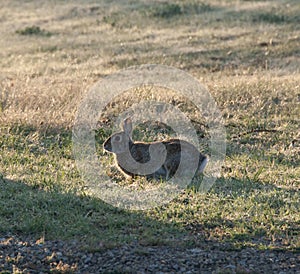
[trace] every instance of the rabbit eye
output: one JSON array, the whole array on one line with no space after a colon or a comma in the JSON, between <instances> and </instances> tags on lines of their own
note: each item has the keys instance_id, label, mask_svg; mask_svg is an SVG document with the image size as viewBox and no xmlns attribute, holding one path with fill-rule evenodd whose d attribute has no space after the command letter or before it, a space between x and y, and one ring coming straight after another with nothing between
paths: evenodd
<instances>
[{"instance_id":1,"label":"rabbit eye","mask_svg":"<svg viewBox=\"0 0 300 274\"><path fill-rule=\"evenodd\" d=\"M120 136L115 136L114 140L118 142L122 139L121 138Z\"/></svg>"}]
</instances>

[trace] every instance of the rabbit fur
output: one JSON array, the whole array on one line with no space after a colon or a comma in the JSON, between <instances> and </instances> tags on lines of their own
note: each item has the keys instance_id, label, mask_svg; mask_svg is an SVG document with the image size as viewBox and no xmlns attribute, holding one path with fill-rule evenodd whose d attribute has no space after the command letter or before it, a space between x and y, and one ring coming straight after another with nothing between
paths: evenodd
<instances>
[{"instance_id":1,"label":"rabbit fur","mask_svg":"<svg viewBox=\"0 0 300 274\"><path fill-rule=\"evenodd\" d=\"M149 179L153 178L158 180L161 179L167 180L175 174L178 168L183 155L185 155L192 160L198 159L197 169L194 176L202 174L208 162L208 157L202 154L191 144L189 142L178 139L171 139L158 142L144 143L146 142L133 142L131 137L132 135L132 122L130 117L123 121L123 131L113 134L104 142L103 146L104 150L109 152L114 153L116 164L120 171L127 177L134 177L138 175L145 176ZM155 158L158 157L164 153L165 153L165 161L161 165L158 161L158 165L153 167L154 169L149 174L140 172L142 164L145 164L149 162L152 155L155 163ZM151 155L151 149L154 151Z\"/></svg>"}]
</instances>

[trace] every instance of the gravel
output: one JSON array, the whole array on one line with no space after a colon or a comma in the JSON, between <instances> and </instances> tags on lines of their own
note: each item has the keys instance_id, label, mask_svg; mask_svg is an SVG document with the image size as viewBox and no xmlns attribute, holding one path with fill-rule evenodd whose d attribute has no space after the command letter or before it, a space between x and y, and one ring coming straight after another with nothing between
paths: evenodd
<instances>
[{"instance_id":1,"label":"gravel","mask_svg":"<svg viewBox=\"0 0 300 274\"><path fill-rule=\"evenodd\" d=\"M0 237L0 270L5 273L123 273L224 273L300 273L300 254L286 251L259 251L253 248L245 248L239 251L220 250L219 246L190 248L163 246L144 246L139 244L123 245L115 248L105 249L95 252L88 252L79 242L73 241L69 242L61 241L35 241L31 239L22 239L12 236Z\"/></svg>"}]
</instances>

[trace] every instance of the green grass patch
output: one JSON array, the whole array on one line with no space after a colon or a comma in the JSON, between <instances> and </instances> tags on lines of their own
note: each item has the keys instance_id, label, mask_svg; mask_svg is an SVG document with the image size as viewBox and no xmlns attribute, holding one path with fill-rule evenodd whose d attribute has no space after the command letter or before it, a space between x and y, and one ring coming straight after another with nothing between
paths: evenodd
<instances>
[{"instance_id":1,"label":"green grass patch","mask_svg":"<svg viewBox=\"0 0 300 274\"><path fill-rule=\"evenodd\" d=\"M248 169L249 158L231 159L226 165L234 164L237 168L227 173L228 178L219 179L209 194L204 195L190 188L169 204L143 212L131 212L117 209L85 194L85 185L75 167L71 152L71 137L68 132L58 135L50 132L38 135L33 128L18 125L12 128L2 129L1 163L3 175L1 180L0 205L0 230L2 234L7 232L30 235L38 238L42 236L49 239L87 239L88 243L87 249L97 249L96 245L100 240L106 246L116 245L127 242L138 241L144 245L172 245L178 243L185 246L198 245L205 239L213 244L218 242L235 246L263 245L267 248L281 247L296 250L299 246L299 205L300 193L292 189L275 186L273 180L277 175L258 168ZM102 131L103 140L111 133ZM238 162L245 161L245 166ZM198 235L196 240L193 235Z\"/></svg>"},{"instance_id":2,"label":"green grass patch","mask_svg":"<svg viewBox=\"0 0 300 274\"><path fill-rule=\"evenodd\" d=\"M256 14L252 16L252 21L255 22L265 23L278 24L286 23L287 19L284 15L279 15L271 12L269 13L256 13Z\"/></svg>"},{"instance_id":3,"label":"green grass patch","mask_svg":"<svg viewBox=\"0 0 300 274\"><path fill-rule=\"evenodd\" d=\"M177 4L171 3L163 3L158 6L154 8L152 8L151 12L152 16L157 17L165 18L166 19L183 14L183 12L181 6Z\"/></svg>"},{"instance_id":4,"label":"green grass patch","mask_svg":"<svg viewBox=\"0 0 300 274\"><path fill-rule=\"evenodd\" d=\"M161 2L163 3L152 4L146 7L145 12L149 17L154 17L164 19L173 19L177 17L184 16L199 14L206 12L210 12L214 10L214 8L209 4L201 2L197 2L175 3Z\"/></svg>"},{"instance_id":5,"label":"green grass patch","mask_svg":"<svg viewBox=\"0 0 300 274\"><path fill-rule=\"evenodd\" d=\"M16 33L21 35L28 36L34 36L49 37L53 35L54 34L50 32L43 29L42 29L38 26L32 25L34 26L25 27L24 29L20 29L16 31Z\"/></svg>"}]
</instances>

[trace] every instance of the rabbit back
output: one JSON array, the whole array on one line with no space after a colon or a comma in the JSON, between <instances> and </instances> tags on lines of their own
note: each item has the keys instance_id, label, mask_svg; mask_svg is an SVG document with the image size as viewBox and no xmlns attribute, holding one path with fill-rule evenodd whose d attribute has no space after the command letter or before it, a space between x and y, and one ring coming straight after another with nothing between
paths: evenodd
<instances>
[{"instance_id":1,"label":"rabbit back","mask_svg":"<svg viewBox=\"0 0 300 274\"><path fill-rule=\"evenodd\" d=\"M164 162L154 173L147 174L147 178L161 179L165 179L167 180L174 176L179 167L181 160L190 161L198 161L197 166L197 170L195 171L195 175L198 175L202 173L207 163L208 158L197 150L195 146L185 141L178 139L171 139L160 142L147 143L141 142L136 142L131 144L129 148L130 153L132 157L136 162L141 163L146 163L151 160L150 149L150 145L163 144L166 150L166 157ZM134 177L136 174L127 170L122 167L122 163L127 160L128 155L122 155L118 154L120 155L116 155L116 159L117 163L122 171L131 176Z\"/></svg>"},{"instance_id":2,"label":"rabbit back","mask_svg":"<svg viewBox=\"0 0 300 274\"><path fill-rule=\"evenodd\" d=\"M174 176L179 167L180 163L182 160L190 162L193 161L197 161L197 170L190 170L190 172L195 172L195 176L200 175L204 170L207 164L208 160L207 156L199 152L195 146L188 142L183 140L177 139L171 139L163 142L166 146L168 154L166 160L164 164L166 169L168 172L168 177Z\"/></svg>"}]
</instances>

